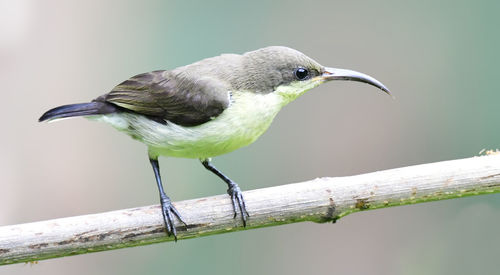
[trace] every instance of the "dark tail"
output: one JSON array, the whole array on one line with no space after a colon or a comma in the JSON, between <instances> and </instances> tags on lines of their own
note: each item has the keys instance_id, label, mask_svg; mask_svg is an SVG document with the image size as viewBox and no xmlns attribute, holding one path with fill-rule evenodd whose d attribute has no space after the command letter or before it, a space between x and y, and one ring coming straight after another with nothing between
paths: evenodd
<instances>
[{"instance_id":1,"label":"dark tail","mask_svg":"<svg viewBox=\"0 0 500 275\"><path fill-rule=\"evenodd\" d=\"M108 103L102 102L94 102L87 103L73 104L60 106L52 109L46 112L39 118L39 122L63 118L79 116L97 115L102 114L107 114L112 113L117 111L117 108L113 105Z\"/></svg>"}]
</instances>

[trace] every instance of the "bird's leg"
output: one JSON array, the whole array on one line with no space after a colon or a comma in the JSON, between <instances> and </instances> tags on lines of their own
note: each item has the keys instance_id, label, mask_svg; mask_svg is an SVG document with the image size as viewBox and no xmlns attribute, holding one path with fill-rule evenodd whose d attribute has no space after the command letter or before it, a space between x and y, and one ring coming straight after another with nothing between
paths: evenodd
<instances>
[{"instance_id":1,"label":"bird's leg","mask_svg":"<svg viewBox=\"0 0 500 275\"><path fill-rule=\"evenodd\" d=\"M238 208L241 215L244 228L246 225L246 219L250 216L247 212L241 189L239 187L236 183L226 176L211 164L209 159L199 159L205 168L213 173L223 180L223 181L227 183L228 187L227 193L231 196L233 206L234 214L234 219L237 216Z\"/></svg>"},{"instance_id":2,"label":"bird's leg","mask_svg":"<svg viewBox=\"0 0 500 275\"><path fill-rule=\"evenodd\" d=\"M179 213L173 205L169 197L165 193L162 184L159 166L158 159L157 157L150 157L150 162L153 168L159 192L162 211L163 218L166 228L168 236L173 235L177 242L177 237L176 230L173 218L174 214L186 227L187 225L185 221L184 221Z\"/></svg>"}]
</instances>

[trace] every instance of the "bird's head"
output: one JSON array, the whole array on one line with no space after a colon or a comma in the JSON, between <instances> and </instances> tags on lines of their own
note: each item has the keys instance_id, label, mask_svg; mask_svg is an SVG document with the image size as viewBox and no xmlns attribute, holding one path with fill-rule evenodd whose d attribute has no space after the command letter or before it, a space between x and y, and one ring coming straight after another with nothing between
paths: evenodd
<instances>
[{"instance_id":1,"label":"bird's head","mask_svg":"<svg viewBox=\"0 0 500 275\"><path fill-rule=\"evenodd\" d=\"M269 93L274 92L281 95L289 102L311 89L331 80L348 80L362 82L372 85L380 89L386 93L390 94L389 90L380 82L372 77L362 73L350 70L331 68L320 65L319 63L300 52L290 48L278 46L272 46L243 54L243 66L239 67L244 69L238 72L238 77L233 84L239 88L259 93Z\"/></svg>"}]
</instances>

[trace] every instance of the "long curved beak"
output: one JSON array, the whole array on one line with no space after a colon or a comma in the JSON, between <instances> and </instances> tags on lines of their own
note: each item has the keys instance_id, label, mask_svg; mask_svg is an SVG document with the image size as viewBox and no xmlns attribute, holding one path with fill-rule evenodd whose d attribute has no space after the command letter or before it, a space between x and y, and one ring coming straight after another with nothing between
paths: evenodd
<instances>
[{"instance_id":1,"label":"long curved beak","mask_svg":"<svg viewBox=\"0 0 500 275\"><path fill-rule=\"evenodd\" d=\"M333 68L325 67L324 73L320 76L324 81L337 80L347 80L361 82L369 84L376 87L380 89L389 95L392 96L388 88L380 82L374 78L368 75L358 72L350 70Z\"/></svg>"}]
</instances>

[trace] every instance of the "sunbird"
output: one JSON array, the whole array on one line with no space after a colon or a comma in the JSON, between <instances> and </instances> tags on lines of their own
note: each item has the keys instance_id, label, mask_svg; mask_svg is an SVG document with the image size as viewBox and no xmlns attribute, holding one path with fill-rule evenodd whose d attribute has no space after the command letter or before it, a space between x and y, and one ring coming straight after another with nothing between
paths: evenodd
<instances>
[{"instance_id":1,"label":"sunbird","mask_svg":"<svg viewBox=\"0 0 500 275\"><path fill-rule=\"evenodd\" d=\"M177 235L174 216L187 227L187 224L164 191L161 178L158 157L163 156L199 159L204 167L222 179L228 186L227 192L231 198L235 219L239 212L244 227L250 216L246 209L245 201L241 190L237 184L212 165L210 158L228 153L252 143L267 130L271 123L282 107L293 101L307 91L331 80L348 80L362 82L372 85L390 95L390 91L380 82L371 76L356 71L326 67L298 51L287 47L279 46L271 46L241 54L224 54L170 70L160 70L139 74L119 84L108 93L98 97L90 102L65 105L50 109L39 118L40 122L80 116L106 123L118 130L147 145L149 159L154 172L159 193L162 213L167 235L173 235L177 241Z\"/></svg>"}]
</instances>

